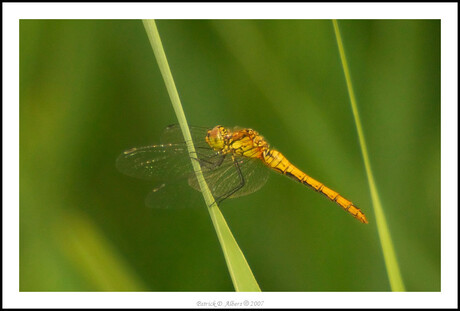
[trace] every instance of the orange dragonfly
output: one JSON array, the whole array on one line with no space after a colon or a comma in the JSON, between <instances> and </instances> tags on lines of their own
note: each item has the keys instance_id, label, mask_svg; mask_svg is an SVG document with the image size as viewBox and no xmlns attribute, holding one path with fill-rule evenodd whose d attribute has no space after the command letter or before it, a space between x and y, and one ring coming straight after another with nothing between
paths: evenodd
<instances>
[{"instance_id":1,"label":"orange dragonfly","mask_svg":"<svg viewBox=\"0 0 460 311\"><path fill-rule=\"evenodd\" d=\"M287 176L323 194L361 222L367 224L368 222L363 212L350 201L318 181L309 176L295 166L280 152L270 147L266 140L255 130L246 128L232 130L219 125L211 129L199 127L190 127L193 141L195 145L196 153L192 158L200 163L206 181L217 202L250 194L258 190L266 183L269 171L267 167L277 172ZM152 190L146 200L147 206L155 206L158 202L156 198L159 192L168 185L169 181L186 179L189 186L199 191L199 185L196 179L185 141L178 125L171 125L166 128L163 134L163 144L134 148L125 151L117 158L117 169L128 176L160 182L158 187Z\"/></svg>"}]
</instances>

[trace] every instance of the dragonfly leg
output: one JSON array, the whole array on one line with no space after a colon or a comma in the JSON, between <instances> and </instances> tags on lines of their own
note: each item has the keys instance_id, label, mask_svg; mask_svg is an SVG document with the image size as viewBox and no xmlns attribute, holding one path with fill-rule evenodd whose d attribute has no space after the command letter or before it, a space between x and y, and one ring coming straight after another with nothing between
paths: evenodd
<instances>
[{"instance_id":1,"label":"dragonfly leg","mask_svg":"<svg viewBox=\"0 0 460 311\"><path fill-rule=\"evenodd\" d=\"M236 161L232 156L233 162L240 178L240 182L236 187L225 194L216 199L217 203L219 203L219 204L224 200L228 198L232 195L238 191L242 188L243 188L245 184L245 180L240 168L238 161Z\"/></svg>"},{"instance_id":2,"label":"dragonfly leg","mask_svg":"<svg viewBox=\"0 0 460 311\"><path fill-rule=\"evenodd\" d=\"M201 158L191 158L199 162L201 165L210 170L216 169L218 167L222 164L226 156L227 155L219 155L217 154L210 157L207 157L207 159ZM219 156L219 158L217 162L208 160L206 160L217 156Z\"/></svg>"}]
</instances>

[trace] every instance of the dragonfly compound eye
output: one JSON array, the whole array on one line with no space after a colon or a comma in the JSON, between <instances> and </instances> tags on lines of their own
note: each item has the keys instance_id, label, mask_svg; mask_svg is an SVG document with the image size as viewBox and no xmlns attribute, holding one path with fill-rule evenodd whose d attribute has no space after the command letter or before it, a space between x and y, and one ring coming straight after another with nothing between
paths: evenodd
<instances>
[{"instance_id":1,"label":"dragonfly compound eye","mask_svg":"<svg viewBox=\"0 0 460 311\"><path fill-rule=\"evenodd\" d=\"M206 140L210 147L214 149L215 150L221 150L224 146L224 137L222 134L222 128L221 126L217 126L207 132Z\"/></svg>"}]
</instances>

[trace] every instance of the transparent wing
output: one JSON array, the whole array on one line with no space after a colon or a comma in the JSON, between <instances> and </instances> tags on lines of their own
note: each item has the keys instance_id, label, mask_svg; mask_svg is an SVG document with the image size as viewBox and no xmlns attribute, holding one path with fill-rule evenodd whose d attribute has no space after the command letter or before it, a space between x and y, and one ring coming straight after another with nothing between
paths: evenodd
<instances>
[{"instance_id":1,"label":"transparent wing","mask_svg":"<svg viewBox=\"0 0 460 311\"><path fill-rule=\"evenodd\" d=\"M185 144L169 144L167 145L155 145L129 149L123 152L117 159L116 166L119 171L129 176L146 180L165 180L188 176L192 171L192 166L187 149Z\"/></svg>"},{"instance_id":2,"label":"transparent wing","mask_svg":"<svg viewBox=\"0 0 460 311\"><path fill-rule=\"evenodd\" d=\"M196 190L200 189L194 173L192 163L180 127L176 124L167 127L164 131L162 137L163 144L134 148L125 151L117 158L116 165L119 171L129 176L147 180L154 180L159 182L146 199L146 205L152 207L171 207L175 205L174 199L185 185L190 186ZM267 181L269 170L260 160L243 157L233 157L229 155L224 156L210 148L205 139L208 128L191 126L190 130L196 150L196 160L200 163L205 178L211 191L216 199L225 197L232 198L248 195L260 189ZM235 189L239 190L232 193Z\"/></svg>"},{"instance_id":3,"label":"transparent wing","mask_svg":"<svg viewBox=\"0 0 460 311\"><path fill-rule=\"evenodd\" d=\"M180 129L179 125L170 125L163 131L162 138L163 144L132 148L123 152L117 159L116 164L119 171L129 176L146 180L172 180L187 176L193 172L193 168L188 154L187 147ZM198 158L216 157L217 153L209 147L205 140L207 128L195 127L191 127L192 138L194 142Z\"/></svg>"},{"instance_id":4,"label":"transparent wing","mask_svg":"<svg viewBox=\"0 0 460 311\"><path fill-rule=\"evenodd\" d=\"M191 207L203 207L203 198L201 194L193 189L188 184L188 179L186 178L171 182L160 184L149 192L145 199L145 205L150 208L171 209L179 209Z\"/></svg>"},{"instance_id":5,"label":"transparent wing","mask_svg":"<svg viewBox=\"0 0 460 311\"><path fill-rule=\"evenodd\" d=\"M173 124L165 128L162 134L161 139L162 143L179 143L177 144L185 143L184 137L179 125L177 124ZM207 144L205 139L207 132L209 129L208 127L204 127L190 126L189 128L195 147L209 149L209 145Z\"/></svg>"},{"instance_id":6,"label":"transparent wing","mask_svg":"<svg viewBox=\"0 0 460 311\"><path fill-rule=\"evenodd\" d=\"M202 165L203 174L208 185L213 195L216 199L228 197L229 198L235 198L251 194L260 189L267 181L269 174L269 170L259 159L255 159L243 157L235 157L234 161L231 155L227 155L220 166L210 166ZM189 179L189 185L196 190L200 191L199 185L195 176L191 175ZM236 192L232 193L235 189L239 189ZM237 165L233 162L236 161Z\"/></svg>"}]
</instances>

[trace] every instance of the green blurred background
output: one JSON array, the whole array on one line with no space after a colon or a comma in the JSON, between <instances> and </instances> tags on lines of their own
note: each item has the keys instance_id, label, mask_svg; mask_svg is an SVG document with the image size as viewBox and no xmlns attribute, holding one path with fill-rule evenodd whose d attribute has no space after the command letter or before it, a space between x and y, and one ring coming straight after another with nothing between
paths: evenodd
<instances>
[{"instance_id":1,"label":"green blurred background","mask_svg":"<svg viewBox=\"0 0 460 311\"><path fill-rule=\"evenodd\" d=\"M115 169L115 159L123 149L157 143L164 127L177 121L141 20L77 20L21 20L20 25L20 291L233 291L233 286L206 207L177 210L148 209L144 204L144 198L154 185L122 175ZM239 199L223 201L221 208L263 291L390 291L362 158L332 24L326 20L261 20L257 21L159 20L157 24L189 123L198 126L237 125L256 129L297 166L354 202L365 212L371 224L362 225L324 197L274 172L267 185L254 194ZM339 22L350 68L372 166L407 291L440 291L440 20L348 20Z\"/></svg>"}]
</instances>

